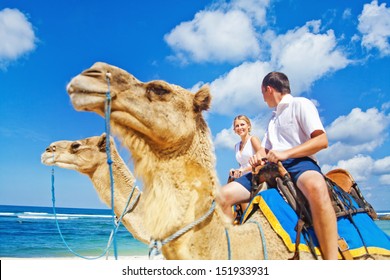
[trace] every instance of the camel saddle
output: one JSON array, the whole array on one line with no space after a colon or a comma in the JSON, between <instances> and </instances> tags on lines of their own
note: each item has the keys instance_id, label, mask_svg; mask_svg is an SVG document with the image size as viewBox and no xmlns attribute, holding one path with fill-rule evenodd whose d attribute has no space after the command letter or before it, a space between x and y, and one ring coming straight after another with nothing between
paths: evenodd
<instances>
[{"instance_id":1,"label":"camel saddle","mask_svg":"<svg viewBox=\"0 0 390 280\"><path fill-rule=\"evenodd\" d=\"M305 231L308 227L312 226L312 219L309 205L307 200L299 189L295 185L292 181L288 173L280 162L277 164L267 162L265 165L256 167L252 171L252 186L251 199L255 196L262 190L268 188L277 188L285 200L293 209L297 213L299 220L296 226L297 237L299 237L301 231ZM349 172L343 169L336 169L327 173L324 177L327 184L329 193L337 218L345 216L352 220L352 215L359 213L367 213L373 219L377 219L377 214L371 205L366 201L356 183ZM339 237L339 250L344 259L352 259L348 249L348 245L342 237ZM296 251L294 255L291 259L299 259L299 253L298 248L300 241L298 238L296 241ZM355 207L350 197L357 203L358 207Z\"/></svg>"},{"instance_id":2,"label":"camel saddle","mask_svg":"<svg viewBox=\"0 0 390 280\"><path fill-rule=\"evenodd\" d=\"M357 184L354 180L350 173L343 169L339 168L330 171L325 175L327 179L338 186L344 191L352 196L358 204L360 208L364 209L369 215L374 220L378 218L377 214L373 207L366 201Z\"/></svg>"},{"instance_id":3,"label":"camel saddle","mask_svg":"<svg viewBox=\"0 0 390 280\"><path fill-rule=\"evenodd\" d=\"M350 173L346 170L339 168L330 171L324 176L329 188L329 192L337 217L339 217L356 212L367 212L372 219L377 219L377 214L372 206L367 201L364 197L357 184ZM299 189L295 187L292 190L290 186L287 192L286 188L277 183L284 180L289 177L288 173L284 168L280 162L278 164L269 162L264 165L256 167L252 171L252 186L251 199L260 191L267 188L284 188L280 190L288 203L292 205L295 210L297 207L296 202L293 201L298 199L299 205L306 204L308 202L301 201L303 194L300 193ZM338 186L343 191L351 195L359 206L358 209L348 211L340 204L334 191L334 186Z\"/></svg>"}]
</instances>

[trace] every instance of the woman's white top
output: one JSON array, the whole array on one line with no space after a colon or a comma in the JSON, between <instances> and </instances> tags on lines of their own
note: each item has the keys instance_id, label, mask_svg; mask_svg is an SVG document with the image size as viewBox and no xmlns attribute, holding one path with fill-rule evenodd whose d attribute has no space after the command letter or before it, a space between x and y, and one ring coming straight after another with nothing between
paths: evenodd
<instances>
[{"instance_id":1,"label":"woman's white top","mask_svg":"<svg viewBox=\"0 0 390 280\"><path fill-rule=\"evenodd\" d=\"M255 153L255 151L252 145L251 140L252 136L250 136L250 137L243 148L241 152L240 149L241 140L240 142L239 142L235 145L236 159L239 164L241 168L248 168L246 167L250 166L249 161L250 157L254 155ZM242 174L246 174L250 172L250 169L249 171L248 171Z\"/></svg>"}]
</instances>

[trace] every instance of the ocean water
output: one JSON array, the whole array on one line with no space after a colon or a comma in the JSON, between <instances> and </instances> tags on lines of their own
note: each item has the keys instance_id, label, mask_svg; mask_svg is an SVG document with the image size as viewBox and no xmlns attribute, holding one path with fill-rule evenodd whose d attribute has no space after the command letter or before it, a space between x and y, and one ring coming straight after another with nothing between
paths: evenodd
<instances>
[{"instance_id":1,"label":"ocean water","mask_svg":"<svg viewBox=\"0 0 390 280\"><path fill-rule=\"evenodd\" d=\"M0 206L0 257L32 258L47 257L74 257L78 256L91 258L106 258L106 251L112 229L114 227L111 214L111 210L99 209L56 208L57 220L55 218L52 207L7 206ZM116 251L118 260L121 256L148 255L148 246L133 238L133 237L122 224L116 234ZM390 236L390 220L378 220L376 222L379 227ZM74 253L69 250L62 239L57 227L57 221L63 237L69 247ZM113 244L108 251L111 260L114 256L115 258ZM385 212L390 215L390 210Z\"/></svg>"},{"instance_id":2,"label":"ocean water","mask_svg":"<svg viewBox=\"0 0 390 280\"><path fill-rule=\"evenodd\" d=\"M55 209L57 219L55 219L52 207L5 206L0 206L0 257L34 258L43 257L72 257L101 258L105 259L107 250L110 259L114 258L116 253L118 260L121 256L148 255L148 246L133 238L133 237L121 223L115 236L115 242L107 249L109 242L111 233L114 228L113 218L109 209L93 209L59 208ZM57 221L63 237L62 239L57 226ZM114 244L116 244L116 250L114 250ZM69 247L74 253L71 252L68 248ZM64 243L63 238L67 244Z\"/></svg>"}]
</instances>

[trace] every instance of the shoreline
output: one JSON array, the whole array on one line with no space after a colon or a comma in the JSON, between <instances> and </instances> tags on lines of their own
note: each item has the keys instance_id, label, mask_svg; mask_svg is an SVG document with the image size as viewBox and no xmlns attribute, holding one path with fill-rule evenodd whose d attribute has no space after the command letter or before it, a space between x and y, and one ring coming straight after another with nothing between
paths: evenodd
<instances>
[{"instance_id":1,"label":"shoreline","mask_svg":"<svg viewBox=\"0 0 390 280\"><path fill-rule=\"evenodd\" d=\"M116 260L114 256L109 256L108 260L106 257L102 257L98 259L93 259L93 257L89 257L92 259L84 259L76 256L64 257L28 257L24 258L20 257L0 257L1 262L2 261L9 261L7 260L14 261L42 261L46 260L61 261L73 261L77 260L88 261L113 261L132 260L149 260L149 257L146 255L136 255L132 256L118 256L118 259Z\"/></svg>"},{"instance_id":2,"label":"shoreline","mask_svg":"<svg viewBox=\"0 0 390 280\"><path fill-rule=\"evenodd\" d=\"M381 214L383 215L379 214L378 215L378 220L390 220L390 214Z\"/></svg>"}]
</instances>

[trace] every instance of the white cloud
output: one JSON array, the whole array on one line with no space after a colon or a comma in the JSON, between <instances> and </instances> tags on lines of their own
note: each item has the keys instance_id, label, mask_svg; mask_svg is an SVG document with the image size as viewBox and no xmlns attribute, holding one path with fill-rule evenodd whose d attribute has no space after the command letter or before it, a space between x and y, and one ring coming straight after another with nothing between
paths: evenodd
<instances>
[{"instance_id":1,"label":"white cloud","mask_svg":"<svg viewBox=\"0 0 390 280\"><path fill-rule=\"evenodd\" d=\"M390 156L387 156L387 157L380 159L376 161L373 167L373 172L376 174L386 174L386 172L389 177L390 175ZM389 181L386 183L390 185L390 181Z\"/></svg>"},{"instance_id":2,"label":"white cloud","mask_svg":"<svg viewBox=\"0 0 390 280\"><path fill-rule=\"evenodd\" d=\"M308 91L314 82L323 76L329 73L346 67L350 62L342 51L337 48L337 42L333 30L329 30L325 33L319 33L320 29L321 21L309 21L302 27L290 30L286 34L272 37L271 50L272 65L289 76L291 83L292 92L299 94L304 91Z\"/></svg>"},{"instance_id":3,"label":"white cloud","mask_svg":"<svg viewBox=\"0 0 390 280\"><path fill-rule=\"evenodd\" d=\"M387 132L390 125L390 115L387 115L383 112L378 111L376 108L371 108L364 112L359 108L355 108L346 116L340 116L327 127L325 129L331 144L329 148L321 151L318 155L319 160L323 163L331 164L341 159L350 158L357 154L371 152L377 148L385 141L388 136Z\"/></svg>"},{"instance_id":4,"label":"white cloud","mask_svg":"<svg viewBox=\"0 0 390 280\"><path fill-rule=\"evenodd\" d=\"M339 141L330 145L327 149L321 151L317 154L319 159L320 163L328 164L332 164L340 160L353 157L354 156L361 153L368 153L374 151L379 145L383 143L382 139L380 142L373 140L369 142L357 145L352 145L345 143Z\"/></svg>"},{"instance_id":5,"label":"white cloud","mask_svg":"<svg viewBox=\"0 0 390 280\"><path fill-rule=\"evenodd\" d=\"M383 175L379 177L379 181L381 184L389 187L390 185L390 174L385 174L387 175Z\"/></svg>"},{"instance_id":6,"label":"white cloud","mask_svg":"<svg viewBox=\"0 0 390 280\"><path fill-rule=\"evenodd\" d=\"M197 13L192 21L184 22L175 27L170 33L164 36L165 41L173 48L176 53L176 58L185 63L187 59L199 62L226 62L238 62L258 56L260 52L259 45L257 41L256 33L252 25L249 17L241 11L236 10L225 12L217 10L218 11L202 11Z\"/></svg>"},{"instance_id":7,"label":"white cloud","mask_svg":"<svg viewBox=\"0 0 390 280\"><path fill-rule=\"evenodd\" d=\"M232 116L245 111L249 114L258 113L266 109L266 105L262 98L260 91L261 82L263 77L269 72L275 70L285 72L289 77L293 95L299 95L304 91L309 90L312 84L326 74L339 69L346 67L350 62L342 52L336 49L336 40L333 31L329 30L326 34L318 34L320 26L320 21L309 22L303 27L288 31L286 34L277 36L271 32L267 32L266 38L271 42L271 61L265 62L246 62L237 67L233 68L231 71L211 82L211 87L213 95L213 102L212 111L224 115ZM258 104L253 102L258 100Z\"/></svg>"},{"instance_id":8,"label":"white cloud","mask_svg":"<svg viewBox=\"0 0 390 280\"><path fill-rule=\"evenodd\" d=\"M201 11L196 14L193 20L181 23L163 37L169 46L175 51L174 59L178 60L183 63L188 63L189 61L202 62L231 62L236 63L241 62L247 59L252 59L258 57L260 53L260 48L256 31L256 27L262 26L266 24L266 10L269 4L270 0L234 0L229 3L222 1L217 1L207 9Z\"/></svg>"},{"instance_id":9,"label":"white cloud","mask_svg":"<svg viewBox=\"0 0 390 280\"><path fill-rule=\"evenodd\" d=\"M377 48L383 56L390 55L390 46L389 42L390 34L390 8L386 8L386 3L382 3L382 4L378 6L378 1L373 1L369 4L365 4L362 13L359 17L359 22L358 29L363 35L362 41L361 45L369 50Z\"/></svg>"},{"instance_id":10,"label":"white cloud","mask_svg":"<svg viewBox=\"0 0 390 280\"><path fill-rule=\"evenodd\" d=\"M217 134L214 139L213 142L216 149L218 148L233 149L234 149L234 145L239 141L239 137L234 133L232 127L228 128L230 129L224 129L218 133Z\"/></svg>"},{"instance_id":11,"label":"white cloud","mask_svg":"<svg viewBox=\"0 0 390 280\"><path fill-rule=\"evenodd\" d=\"M266 106L261 93L261 80L271 69L268 63L255 62L253 63L246 62L233 69L225 75L218 78L211 83L210 86L213 97L211 111L224 115L231 116L244 113L250 115L257 113L266 108Z\"/></svg>"},{"instance_id":12,"label":"white cloud","mask_svg":"<svg viewBox=\"0 0 390 280\"><path fill-rule=\"evenodd\" d=\"M389 109L390 109L390 102L386 102L382 104L381 107L382 110L385 111Z\"/></svg>"},{"instance_id":13,"label":"white cloud","mask_svg":"<svg viewBox=\"0 0 390 280\"><path fill-rule=\"evenodd\" d=\"M346 116L341 116L332 122L330 126L326 128L329 139L335 141L342 141L352 145L367 143L376 140L379 144L387 135L386 131L390 124L390 115L380 112L375 108L371 108L364 112L359 108L355 108Z\"/></svg>"},{"instance_id":14,"label":"white cloud","mask_svg":"<svg viewBox=\"0 0 390 280\"><path fill-rule=\"evenodd\" d=\"M352 10L349 8L347 9L345 9L342 15L343 20L344 19L348 19L351 18L352 14Z\"/></svg>"},{"instance_id":15,"label":"white cloud","mask_svg":"<svg viewBox=\"0 0 390 280\"><path fill-rule=\"evenodd\" d=\"M31 24L23 13L16 9L11 9L7 8L0 11L0 68L5 68L11 60L15 60L26 53L33 50L35 47L35 40L36 40L32 25Z\"/></svg>"},{"instance_id":16,"label":"white cloud","mask_svg":"<svg viewBox=\"0 0 390 280\"><path fill-rule=\"evenodd\" d=\"M269 5L270 0L234 0L231 4L233 9L240 9L246 13L251 19L252 20L254 25L259 25L257 26L265 25L266 23L266 9Z\"/></svg>"}]
</instances>

